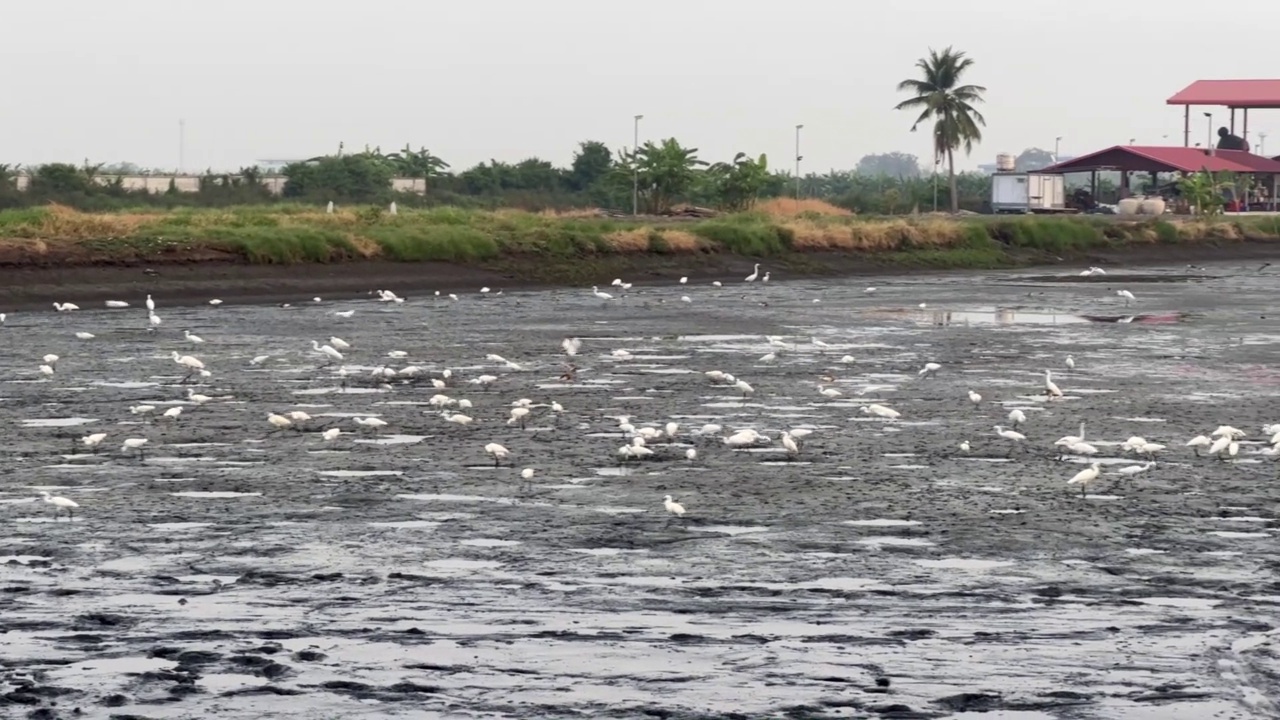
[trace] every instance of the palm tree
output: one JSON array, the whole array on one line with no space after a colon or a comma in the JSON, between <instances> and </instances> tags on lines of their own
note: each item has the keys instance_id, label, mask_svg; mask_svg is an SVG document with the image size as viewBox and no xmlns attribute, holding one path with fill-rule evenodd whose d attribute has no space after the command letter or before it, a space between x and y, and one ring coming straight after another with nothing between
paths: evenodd
<instances>
[{"instance_id":1,"label":"palm tree","mask_svg":"<svg viewBox=\"0 0 1280 720\"><path fill-rule=\"evenodd\" d=\"M973 60L964 54L949 47L940 52L930 49L928 57L917 60L916 67L921 71L921 79L906 79L896 86L899 92L912 92L915 96L898 104L896 110L922 110L911 129L914 133L922 123L932 119L934 125L933 132L935 165L945 157L948 164L951 210L954 214L959 210L956 178L954 166L954 151L962 147L966 154L971 153L974 143L982 140L980 125L985 127L985 119L973 105L984 101L982 95L987 89L981 86L960 84L962 75L973 65Z\"/></svg>"}]
</instances>

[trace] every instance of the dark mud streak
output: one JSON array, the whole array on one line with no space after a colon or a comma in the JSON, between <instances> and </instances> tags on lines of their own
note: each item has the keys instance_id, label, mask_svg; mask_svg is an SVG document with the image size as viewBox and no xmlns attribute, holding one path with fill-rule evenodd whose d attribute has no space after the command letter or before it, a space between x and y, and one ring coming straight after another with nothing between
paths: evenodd
<instances>
[{"instance_id":1,"label":"dark mud streak","mask_svg":"<svg viewBox=\"0 0 1280 720\"><path fill-rule=\"evenodd\" d=\"M412 295L404 306L356 302L276 307L158 308L166 322L154 337L140 325L145 310L13 314L0 340L0 717L274 718L396 716L756 718L761 717L939 718L1004 711L1017 718L1275 718L1280 685L1273 619L1280 598L1275 537L1223 537L1213 532L1273 533L1280 496L1276 465L1246 442L1235 463L1196 458L1180 444L1225 422L1250 432L1279 419L1276 327L1264 319L1276 282L1243 264L1222 264L1190 282L1149 282L1134 290L1142 313L1186 313L1178 323L938 324L937 313L998 307L1065 317L1124 313L1108 284L1040 282L1035 274L881 277L872 296L858 282L637 288L607 306L580 290L465 297L457 303ZM1081 423L1107 459L1133 434L1169 445L1154 469L1131 478L1104 476L1089 492L1123 497L1083 500L1063 483L1085 465L1056 460L1048 445ZM734 450L691 433L706 422L767 432L813 424L799 457ZM641 424L681 423L675 444L654 443L656 458L618 470L616 414ZM447 390L419 380L376 393L368 373L385 363L455 369ZM307 348L334 334L351 342L347 393ZM189 387L216 399L171 421L140 422L130 405L180 403ZM472 427L451 426L424 403L437 391L474 402ZM1027 411L1029 444L1012 450L990 431L1015 406ZM563 383L558 343L566 334L586 337L577 382ZM182 387L169 351L198 354L214 376ZM33 497L42 486L82 504L74 521L57 520ZM512 400L563 403L563 417L536 407L525 431L505 424ZM756 386L753 398L707 383L703 370L730 371ZM312 413L303 430L268 434L267 411ZM875 399L903 412L900 422L869 420L857 407ZM376 434L328 413L378 414L390 425ZM1040 393L1048 366L1068 398L1047 404ZM145 461L119 452L124 437L150 438ZM22 419L92 418L74 427L27 427ZM660 499L670 492L690 510L682 520L665 516ZM495 470L481 448L496 440L513 458ZM845 396L830 401L818 395L819 376L830 373ZM96 454L74 447L90 431L110 434ZM787 340L775 363L763 363L767 333ZM46 352L62 356L50 382L36 371ZM188 491L262 493L224 499L174 496ZM423 437L403 444L358 443L394 433ZM527 366L519 373L483 359L494 352ZM936 379L915 379L925 361L944 364ZM488 389L466 382L485 372L500 378ZM317 436L327 426L346 433L329 445ZM537 468L531 486L519 480L520 467ZM848 525L879 518L920 524ZM209 341L192 347L183 328Z\"/></svg>"},{"instance_id":2,"label":"dark mud streak","mask_svg":"<svg viewBox=\"0 0 1280 720\"><path fill-rule=\"evenodd\" d=\"M684 275L703 282L717 280L737 283L759 262L771 268L775 281L822 277L892 277L930 275L938 272L873 255L813 252L778 258L758 258L724 254L607 256L592 260L551 258L509 259L483 267L435 262L405 263L374 261L288 266L209 261L187 262L164 261L83 266L0 266L0 313L49 307L51 302L83 302L151 293L169 306L200 304L214 297L242 304L305 302L318 295L330 300L366 297L375 289L388 289L403 294L423 294L432 291L470 293L484 286L510 291L595 283L580 276L584 262L594 262L601 274L623 275L638 285L669 285ZM1018 248L1006 248L1009 264L1042 269L1036 279L1048 282L1113 282L1106 276L1078 278L1076 268L1099 264L1111 270L1183 262L1177 280L1201 273L1204 263L1228 260L1260 263L1280 257L1280 243L1255 241L1148 246L1142 245L1093 250L1070 258ZM1157 283L1173 280L1171 276L1158 276ZM965 274L972 276L989 274L976 270Z\"/></svg>"}]
</instances>

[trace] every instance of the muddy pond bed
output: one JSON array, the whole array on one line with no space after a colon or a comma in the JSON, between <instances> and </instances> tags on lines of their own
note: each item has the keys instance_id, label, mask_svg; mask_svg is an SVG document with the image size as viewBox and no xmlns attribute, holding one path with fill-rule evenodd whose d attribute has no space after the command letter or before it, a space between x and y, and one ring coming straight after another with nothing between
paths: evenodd
<instances>
[{"instance_id":1,"label":"muddy pond bed","mask_svg":"<svg viewBox=\"0 0 1280 720\"><path fill-rule=\"evenodd\" d=\"M706 281L646 287L518 292L402 293L404 302L381 302L363 294L271 305L167 306L160 296L151 322L142 296L80 301L81 310L8 312L0 336L0 717L263 718L371 717L984 718L991 720L1272 718L1280 716L1280 587L1276 533L1280 479L1266 426L1280 421L1280 330L1272 310L1280 280L1250 262L1129 269L1102 275L1003 273L711 285ZM1227 424L1247 433L1218 458L1184 443ZM1082 425L1092 455L1053 446ZM647 435L645 458L619 461L635 435ZM40 490L78 503L70 516L40 498ZM1066 481L1093 463L1100 475L1083 489ZM723 442L741 429L769 438L748 446ZM1019 410L1018 441L996 435ZM1133 435L1147 440L1149 453L1122 448ZM686 508L682 517L663 509L666 494ZM561 347L566 336L582 340L572 358ZM896 419L863 410L873 404L896 411ZM716 369L751 387L707 377ZM1063 396L1046 394L1045 370ZM496 467L488 443L507 450ZM173 358L195 357L206 374ZM781 431L800 436L789 452Z\"/></svg>"}]
</instances>

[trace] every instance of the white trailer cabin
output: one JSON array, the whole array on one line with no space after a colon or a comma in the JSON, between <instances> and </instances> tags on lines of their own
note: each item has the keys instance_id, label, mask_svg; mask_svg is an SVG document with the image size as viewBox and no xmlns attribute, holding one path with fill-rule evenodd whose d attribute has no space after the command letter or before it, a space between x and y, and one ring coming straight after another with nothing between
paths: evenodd
<instances>
[{"instance_id":1,"label":"white trailer cabin","mask_svg":"<svg viewBox=\"0 0 1280 720\"><path fill-rule=\"evenodd\" d=\"M1027 172L1002 172L992 175L992 187L991 208L993 213L1049 213L1066 212L1065 176L1058 174Z\"/></svg>"}]
</instances>

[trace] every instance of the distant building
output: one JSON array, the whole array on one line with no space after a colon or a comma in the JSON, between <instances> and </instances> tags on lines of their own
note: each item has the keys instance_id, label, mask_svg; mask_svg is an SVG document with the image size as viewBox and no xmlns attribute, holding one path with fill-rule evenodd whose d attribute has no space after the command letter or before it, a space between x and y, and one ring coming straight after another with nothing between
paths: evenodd
<instances>
[{"instance_id":1,"label":"distant building","mask_svg":"<svg viewBox=\"0 0 1280 720\"><path fill-rule=\"evenodd\" d=\"M309 158L299 158L295 159L259 159L255 161L260 168L265 172L270 173L276 173L283 169L284 166L298 162L304 162Z\"/></svg>"}]
</instances>

